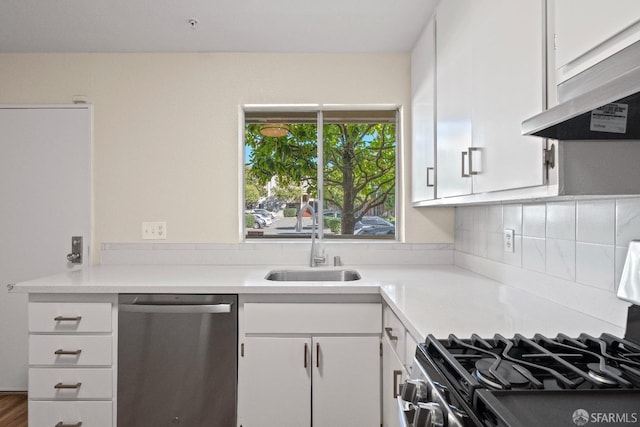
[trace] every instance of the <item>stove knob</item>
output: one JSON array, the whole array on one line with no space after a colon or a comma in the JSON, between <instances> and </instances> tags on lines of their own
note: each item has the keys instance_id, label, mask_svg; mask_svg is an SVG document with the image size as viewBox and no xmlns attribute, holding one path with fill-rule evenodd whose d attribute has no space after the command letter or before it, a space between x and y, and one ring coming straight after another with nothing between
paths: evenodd
<instances>
[{"instance_id":1,"label":"stove knob","mask_svg":"<svg viewBox=\"0 0 640 427\"><path fill-rule=\"evenodd\" d=\"M407 380L402 387L400 395L403 400L409 402L416 403L427 398L427 387L426 383L422 380L415 379L413 380Z\"/></svg>"},{"instance_id":2,"label":"stove knob","mask_svg":"<svg viewBox=\"0 0 640 427\"><path fill-rule=\"evenodd\" d=\"M418 403L416 411L414 416L413 427L444 427L444 414L439 404L431 402L429 403Z\"/></svg>"}]
</instances>

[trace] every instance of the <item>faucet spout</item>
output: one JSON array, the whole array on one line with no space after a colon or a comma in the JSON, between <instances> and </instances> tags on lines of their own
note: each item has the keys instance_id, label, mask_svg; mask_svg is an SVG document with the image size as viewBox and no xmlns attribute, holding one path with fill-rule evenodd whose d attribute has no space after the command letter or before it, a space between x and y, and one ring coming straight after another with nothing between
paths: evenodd
<instances>
[{"instance_id":1,"label":"faucet spout","mask_svg":"<svg viewBox=\"0 0 640 427\"><path fill-rule=\"evenodd\" d=\"M315 267L326 262L326 258L324 255L323 251L318 251L318 247L316 245L316 236L318 224L314 207L310 203L306 203L300 210L298 216L295 230L298 232L302 231L302 217L304 212L307 211L311 212L312 221L311 242L310 259L309 263L310 267Z\"/></svg>"}]
</instances>

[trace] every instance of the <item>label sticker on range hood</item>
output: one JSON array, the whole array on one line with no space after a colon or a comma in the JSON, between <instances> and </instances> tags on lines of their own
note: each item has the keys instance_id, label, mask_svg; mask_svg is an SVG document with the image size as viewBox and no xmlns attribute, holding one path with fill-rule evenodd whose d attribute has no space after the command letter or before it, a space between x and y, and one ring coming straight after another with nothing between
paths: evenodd
<instances>
[{"instance_id":1,"label":"label sticker on range hood","mask_svg":"<svg viewBox=\"0 0 640 427\"><path fill-rule=\"evenodd\" d=\"M593 131L624 134L625 132L626 134L629 105L620 103L610 103L592 111L591 114L590 130Z\"/></svg>"}]
</instances>

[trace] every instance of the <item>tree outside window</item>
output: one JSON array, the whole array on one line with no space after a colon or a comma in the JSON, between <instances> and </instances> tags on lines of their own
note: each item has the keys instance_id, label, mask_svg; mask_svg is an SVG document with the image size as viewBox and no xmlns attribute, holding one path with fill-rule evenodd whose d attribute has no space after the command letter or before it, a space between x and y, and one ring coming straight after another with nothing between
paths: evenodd
<instances>
[{"instance_id":1,"label":"tree outside window","mask_svg":"<svg viewBox=\"0 0 640 427\"><path fill-rule=\"evenodd\" d=\"M245 119L245 201L247 209L256 205L253 189L248 188L250 182L261 188L271 187L268 196L261 195L257 203L272 211L277 211L283 220L279 229L277 220L262 236L293 237L287 217L300 207L304 195L308 196L323 213L323 229L327 238L395 238L395 208L397 143L396 122L397 111L388 111L323 111L318 121L318 112L246 112ZM263 132L264 124L275 124L280 128L280 133ZM322 128L322 142L318 137L318 122ZM318 168L318 158L323 158L323 164ZM318 191L319 182L323 183L322 191Z\"/></svg>"}]
</instances>

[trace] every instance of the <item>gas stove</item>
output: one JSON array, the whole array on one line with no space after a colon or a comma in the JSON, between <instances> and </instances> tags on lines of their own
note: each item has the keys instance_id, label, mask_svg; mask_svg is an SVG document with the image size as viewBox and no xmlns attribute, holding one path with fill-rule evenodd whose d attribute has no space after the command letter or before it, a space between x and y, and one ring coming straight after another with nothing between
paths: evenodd
<instances>
[{"instance_id":1,"label":"gas stove","mask_svg":"<svg viewBox=\"0 0 640 427\"><path fill-rule=\"evenodd\" d=\"M403 386L398 401L402 423L407 427L425 427L430 426L453 427L487 426L498 427L523 427L600 425L605 426L640 426L640 343L606 334L595 337L584 333L575 338L560 334L553 338L538 334L530 338L516 334L511 339L498 334L487 339L476 335L462 339L452 334L446 339L437 339L431 335L417 348L415 360L410 370L410 378Z\"/></svg>"}]
</instances>

